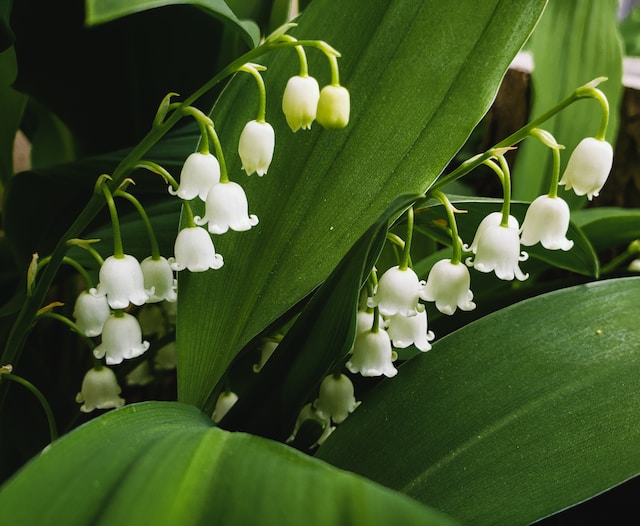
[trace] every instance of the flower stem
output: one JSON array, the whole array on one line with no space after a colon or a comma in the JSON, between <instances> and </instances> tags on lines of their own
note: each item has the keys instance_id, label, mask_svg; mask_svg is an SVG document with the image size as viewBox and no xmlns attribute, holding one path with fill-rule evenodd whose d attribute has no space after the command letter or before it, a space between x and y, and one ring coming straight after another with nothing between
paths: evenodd
<instances>
[{"instance_id":1,"label":"flower stem","mask_svg":"<svg viewBox=\"0 0 640 526\"><path fill-rule=\"evenodd\" d=\"M440 191L436 191L432 193L433 197L442 203L446 211L450 228L452 243L452 252L451 263L456 264L460 263L462 259L462 253L461 242L458 231L457 223L455 217L455 209L445 194Z\"/></svg>"},{"instance_id":2,"label":"flower stem","mask_svg":"<svg viewBox=\"0 0 640 526\"><path fill-rule=\"evenodd\" d=\"M50 262L44 270L32 294L27 297L10 330L0 359L0 363L16 363L21 355L28 332L32 326L32 322L54 279L67 249L67 241L80 236L82 232L104 207L104 199L99 195L94 194L63 235L52 252ZM263 44L249 51L227 65L183 101L177 108L187 108L227 78L237 72L238 68L247 62L251 62L275 50L298 45L320 48L326 53L332 50L331 46L321 41L301 41L290 43L280 39L268 40ZM116 189L131 172L144 155L168 133L184 116L181 111L176 110L171 112L164 108L145 137L121 160L112 173L112 185ZM0 391L0 408L6 399L6 388ZM192 212L190 226L195 226ZM185 202L185 210L190 211ZM337 51L333 50L335 54L340 55Z\"/></svg>"},{"instance_id":3,"label":"flower stem","mask_svg":"<svg viewBox=\"0 0 640 526\"><path fill-rule=\"evenodd\" d=\"M225 159L223 150L218 136L212 123L211 125L207 126L208 133L212 140L220 168L220 183L229 183L229 178Z\"/></svg>"},{"instance_id":4,"label":"flower stem","mask_svg":"<svg viewBox=\"0 0 640 526\"><path fill-rule=\"evenodd\" d=\"M503 175L502 181L504 198L503 196L502 217L500 225L507 228L509 225L511 193L511 179L509 167L504 155L499 155L498 159Z\"/></svg>"},{"instance_id":5,"label":"flower stem","mask_svg":"<svg viewBox=\"0 0 640 526\"><path fill-rule=\"evenodd\" d=\"M462 177L492 157L496 155L496 150L500 150L506 147L513 146L528 137L532 129L538 127L558 113L578 100L586 98L597 98L603 107L603 113L606 105L606 120L604 114L598 137L604 137L602 130L606 128L605 119L608 123L608 103L605 96L600 90L596 90L592 84L603 79L597 79L584 86L578 88L566 98L549 110L543 114L501 141L497 143L491 148L483 153L479 154L464 162L454 170L440 179L433 185L433 189L440 189L452 182Z\"/></svg>"},{"instance_id":6,"label":"flower stem","mask_svg":"<svg viewBox=\"0 0 640 526\"><path fill-rule=\"evenodd\" d=\"M62 262L63 264L67 264L71 266L78 271L81 275L86 285L87 289L94 287L93 281L90 276L86 269L79 263L74 259L68 256L64 256ZM38 271L48 264L50 261L50 255L38 261ZM102 260L98 263L102 264Z\"/></svg>"},{"instance_id":7,"label":"flower stem","mask_svg":"<svg viewBox=\"0 0 640 526\"><path fill-rule=\"evenodd\" d=\"M413 234L414 226L414 210L412 205L407 211L407 232L401 259L399 267L400 270L407 270L410 264L410 252Z\"/></svg>"},{"instance_id":8,"label":"flower stem","mask_svg":"<svg viewBox=\"0 0 640 526\"><path fill-rule=\"evenodd\" d=\"M259 123L265 123L266 113L266 87L263 79L256 66L252 64L245 64L237 70L249 73L254 77L259 93L259 104L258 113L256 119Z\"/></svg>"},{"instance_id":9,"label":"flower stem","mask_svg":"<svg viewBox=\"0 0 640 526\"><path fill-rule=\"evenodd\" d=\"M552 173L548 195L548 197L552 198L556 198L558 194L558 186L560 170L560 153L559 149L552 148L553 164Z\"/></svg>"},{"instance_id":10,"label":"flower stem","mask_svg":"<svg viewBox=\"0 0 640 526\"><path fill-rule=\"evenodd\" d=\"M95 344L91 338L87 336L78 328L77 324L65 316L51 311L47 311L37 316L40 318L50 318L60 322L67 326L74 332L83 338L92 352L95 347Z\"/></svg>"},{"instance_id":11,"label":"flower stem","mask_svg":"<svg viewBox=\"0 0 640 526\"><path fill-rule=\"evenodd\" d=\"M138 199L126 191L121 190L117 190L114 196L122 197L131 202L138 212L145 226L148 236L151 248L151 256L153 260L159 260L161 256L156 236L147 213Z\"/></svg>"},{"instance_id":12,"label":"flower stem","mask_svg":"<svg viewBox=\"0 0 640 526\"><path fill-rule=\"evenodd\" d=\"M123 258L124 254L119 221L117 211L111 190L108 187L104 180L100 185L102 191L105 197L111 219L113 232L114 254L115 258Z\"/></svg>"},{"instance_id":13,"label":"flower stem","mask_svg":"<svg viewBox=\"0 0 640 526\"><path fill-rule=\"evenodd\" d=\"M37 398L45 413L48 422L50 438L51 442L55 441L58 437L57 428L53 412L48 402L42 393L34 384L23 378L10 372L0 372L0 379L7 379L15 382L25 387Z\"/></svg>"}]
</instances>

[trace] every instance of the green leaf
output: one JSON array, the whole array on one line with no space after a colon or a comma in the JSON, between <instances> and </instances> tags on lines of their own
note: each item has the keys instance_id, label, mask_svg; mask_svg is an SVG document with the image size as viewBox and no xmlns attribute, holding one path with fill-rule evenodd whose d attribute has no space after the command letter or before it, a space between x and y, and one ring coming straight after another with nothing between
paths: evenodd
<instances>
[{"instance_id":1,"label":"green leaf","mask_svg":"<svg viewBox=\"0 0 640 526\"><path fill-rule=\"evenodd\" d=\"M543 1L499 0L479 3L468 0L451 3L418 2L410 0L368 2L366 10L356 1L342 2L338 14L329 0L314 0L301 16L293 34L299 38L322 38L340 51L341 81L351 90L352 120L344 131L326 131L317 126L308 133L289 134L281 110L280 95L287 79L299 71L293 51L269 58L264 78L269 88L267 118L277 131L276 153L268 174L263 178L251 177L244 184L252 211L260 217L260 224L249 232L225 234L215 245L225 258L225 265L219 272L180 275L178 345L182 350L179 357L179 399L200 406L240 349L323 281L357 240L399 194L424 192L448 163L491 104L504 71L528 35L545 5ZM229 84L212 115L224 145L236 145L242 126L255 117L258 101L253 80L246 75ZM310 71L323 85L330 80L325 59L309 51ZM228 161L231 179L243 178L237 158Z\"/></svg>"},{"instance_id":2,"label":"green leaf","mask_svg":"<svg viewBox=\"0 0 640 526\"><path fill-rule=\"evenodd\" d=\"M597 207L576 212L573 216L575 221L580 224L583 231L597 251L623 246L636 239L640 239L640 210L606 207Z\"/></svg>"},{"instance_id":3,"label":"green leaf","mask_svg":"<svg viewBox=\"0 0 640 526\"><path fill-rule=\"evenodd\" d=\"M640 473L640 444L635 423L640 417L640 402L637 396L637 379L640 372L640 355L636 350L640 332L636 315L640 278L628 278L588 284L548 293L511 306L479 320L434 343L432 351L403 363L396 378L381 383L354 413L327 440L317 455L337 466L361 474L438 508L469 525L523 525L582 501Z\"/></svg>"},{"instance_id":4,"label":"green leaf","mask_svg":"<svg viewBox=\"0 0 640 526\"><path fill-rule=\"evenodd\" d=\"M174 403L146 402L110 412L84 425L53 444L0 489L0 504L3 520L15 526L64 524L68 526L122 524L187 525L220 523L230 526L252 524L259 520L260 525L325 525L329 524L372 525L398 524L451 525L454 521L405 497L355 475L343 472L285 446L243 433L228 433L212 426L210 419L192 407Z\"/></svg>"},{"instance_id":5,"label":"green leaf","mask_svg":"<svg viewBox=\"0 0 640 526\"><path fill-rule=\"evenodd\" d=\"M577 88L597 77L608 77L607 81L599 86L608 98L610 106L609 124L606 137L610 143L615 144L619 122L619 109L622 97L622 47L617 27L617 17L618 2L614 0L550 0L546 10L526 47L532 53L535 67L531 75L533 99L530 115L534 118L542 114ZM547 193L552 171L552 156L548 149L535 139L524 141L517 156L513 174L513 199L531 201L537 196ZM554 135L558 142L566 147L561 156L563 169L571 153L580 140L587 136L595 136L600 125L601 113L599 104L593 100L576 102L542 126ZM566 192L561 186L560 195L574 208L585 204L586 199L577 197L572 191Z\"/></svg>"},{"instance_id":6,"label":"green leaf","mask_svg":"<svg viewBox=\"0 0 640 526\"><path fill-rule=\"evenodd\" d=\"M199 7L203 12L224 22L234 24L242 31L244 39L251 47L255 47L259 42L260 35L256 24L249 21L240 21L233 12L223 0L85 0L86 14L86 23L90 26L101 24L126 16L148 10L160 8L165 6L186 4Z\"/></svg>"},{"instance_id":7,"label":"green leaf","mask_svg":"<svg viewBox=\"0 0 640 526\"><path fill-rule=\"evenodd\" d=\"M574 242L574 246L568 251L544 249L540 244L528 247L522 247L530 256L551 265L588 276L597 277L599 272L599 263L594 249L581 229L572 220L566 237ZM456 207L468 212L456 216L460 236L466 244L470 245L480 222L485 216L492 212L500 211L502 204L502 200L490 198L486 198L451 196L450 200ZM417 222L421 225L431 225L434 221L446 219L446 213L440 204L428 208L420 209L417 215ZM522 224L529 204L520 202L511 202L511 214ZM448 233L441 229L435 231L430 229L441 243L450 244L450 237ZM524 273L529 272L528 267L532 264L524 262L520 265Z\"/></svg>"}]
</instances>

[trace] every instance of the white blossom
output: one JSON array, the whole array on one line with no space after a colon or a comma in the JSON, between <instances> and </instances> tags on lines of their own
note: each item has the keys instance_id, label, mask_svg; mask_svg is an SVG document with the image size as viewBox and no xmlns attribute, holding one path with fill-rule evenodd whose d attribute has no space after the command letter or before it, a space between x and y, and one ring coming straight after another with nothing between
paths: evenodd
<instances>
[{"instance_id":1,"label":"white blossom","mask_svg":"<svg viewBox=\"0 0 640 526\"><path fill-rule=\"evenodd\" d=\"M215 423L219 423L238 400L238 396L236 393L229 391L220 393L218 397L214 410L212 414L212 419Z\"/></svg>"},{"instance_id":2,"label":"white blossom","mask_svg":"<svg viewBox=\"0 0 640 526\"><path fill-rule=\"evenodd\" d=\"M73 316L79 330L85 335L91 337L99 336L102 332L103 324L110 315L111 311L106 296L96 296L87 291L82 291L77 298L74 307Z\"/></svg>"},{"instance_id":3,"label":"white blossom","mask_svg":"<svg viewBox=\"0 0 640 526\"><path fill-rule=\"evenodd\" d=\"M282 103L282 109L288 124L294 133L300 129L310 129L312 124L316 117L317 108L320 95L318 82L313 77L307 76L293 76L288 81L284 91Z\"/></svg>"},{"instance_id":4,"label":"white blossom","mask_svg":"<svg viewBox=\"0 0 640 526\"><path fill-rule=\"evenodd\" d=\"M363 376L368 377L384 375L391 378L397 374L397 370L392 363L396 356L392 349L391 342L388 333L384 330L378 330L376 333L370 330L357 335L354 344L353 353L350 360L346 364L347 369L353 373L359 373Z\"/></svg>"},{"instance_id":5,"label":"white blossom","mask_svg":"<svg viewBox=\"0 0 640 526\"><path fill-rule=\"evenodd\" d=\"M608 142L591 137L582 140L571 154L565 170L559 184L564 185L567 190L573 189L577 196L581 196L586 194L589 200L598 196L610 173L613 162L613 148Z\"/></svg>"},{"instance_id":6,"label":"white blossom","mask_svg":"<svg viewBox=\"0 0 640 526\"><path fill-rule=\"evenodd\" d=\"M437 309L444 314L453 315L458 307L464 311L470 311L476 308L475 304L472 300L474 295L470 289L470 277L468 268L460 262L453 264L450 259L443 259L434 264L428 276L425 286L422 291L421 298L426 301L434 301Z\"/></svg>"},{"instance_id":7,"label":"white blossom","mask_svg":"<svg viewBox=\"0 0 640 526\"><path fill-rule=\"evenodd\" d=\"M512 280L516 278L521 281L527 279L528 275L523 273L519 267L519 262L528 260L528 253L520 251L520 243L516 219L516 226L505 227L498 225L487 226L478 239L475 259L467 258L466 264L473 267L480 272L487 273L494 271L498 278L504 280Z\"/></svg>"},{"instance_id":8,"label":"white blossom","mask_svg":"<svg viewBox=\"0 0 640 526\"><path fill-rule=\"evenodd\" d=\"M248 202L244 189L238 184L234 182L217 183L209 192L206 201L205 217L195 217L196 224L202 226L208 223L208 229L211 234L222 234L227 232L229 228L235 231L246 231L258 224L258 216L248 214Z\"/></svg>"},{"instance_id":9,"label":"white blossom","mask_svg":"<svg viewBox=\"0 0 640 526\"><path fill-rule=\"evenodd\" d=\"M387 331L394 347L399 348L406 348L413 344L418 349L423 352L427 351L431 349L430 341L434 340L434 333L427 328L427 314L425 309L411 317L408 317L397 314L390 317Z\"/></svg>"},{"instance_id":10,"label":"white blossom","mask_svg":"<svg viewBox=\"0 0 640 526\"><path fill-rule=\"evenodd\" d=\"M398 266L394 266L387 270L379 280L376 292L373 298L369 298L368 305L370 307L378 306L380 314L384 316L391 316L398 313L405 316L414 316L423 306L419 304L419 297L425 282L420 280L411 268L402 269Z\"/></svg>"},{"instance_id":11,"label":"white blossom","mask_svg":"<svg viewBox=\"0 0 640 526\"><path fill-rule=\"evenodd\" d=\"M211 269L220 269L223 265L223 258L220 254L216 254L211 237L207 231L200 227L197 226L193 227L186 227L179 232L174 245L174 257L169 260L171 268L176 271L187 269L192 272L201 272Z\"/></svg>"},{"instance_id":12,"label":"white blossom","mask_svg":"<svg viewBox=\"0 0 640 526\"><path fill-rule=\"evenodd\" d=\"M315 421L321 426L322 430L321 434L314 444L311 445L310 448L321 445L326 439L335 429L335 427L330 425L330 420L315 409L312 403L307 403L300 411L297 418L291 435L287 438L286 442L290 443L294 441L302 424L307 421Z\"/></svg>"},{"instance_id":13,"label":"white blossom","mask_svg":"<svg viewBox=\"0 0 640 526\"><path fill-rule=\"evenodd\" d=\"M254 120L247 123L243 129L240 136L238 150L242 163L242 168L249 175L255 172L261 177L267 172L273 157L275 142L275 133L270 123Z\"/></svg>"},{"instance_id":14,"label":"white blossom","mask_svg":"<svg viewBox=\"0 0 640 526\"><path fill-rule=\"evenodd\" d=\"M102 341L93 351L96 358L100 359L106 356L106 361L107 365L112 365L121 363L125 359L130 359L135 358L143 354L149 347L149 341L142 341L142 333L139 322L133 315L121 311L113 314L105 321L102 334Z\"/></svg>"},{"instance_id":15,"label":"white blossom","mask_svg":"<svg viewBox=\"0 0 640 526\"><path fill-rule=\"evenodd\" d=\"M342 422L359 406L360 402L356 401L354 394L354 386L350 379L344 374L336 375L331 374L324 378L320 385L318 398L315 400L314 405L320 416L326 419L330 418L333 422L338 424Z\"/></svg>"},{"instance_id":16,"label":"white blossom","mask_svg":"<svg viewBox=\"0 0 640 526\"><path fill-rule=\"evenodd\" d=\"M530 205L526 213L522 226L520 243L525 246L532 246L539 242L545 249L569 251L574 243L566 237L570 221L570 210L568 205L562 198L543 195L536 198Z\"/></svg>"},{"instance_id":17,"label":"white blossom","mask_svg":"<svg viewBox=\"0 0 640 526\"><path fill-rule=\"evenodd\" d=\"M134 256L124 255L120 257L113 255L104 260L99 272L99 281L97 289L90 289L91 293L97 296L106 296L111 309L124 309L131 303L138 306L143 305L148 299L153 290L146 290L144 286L144 278L140 264Z\"/></svg>"},{"instance_id":18,"label":"white blossom","mask_svg":"<svg viewBox=\"0 0 640 526\"><path fill-rule=\"evenodd\" d=\"M76 397L76 401L84 404L80 407L80 411L88 413L96 409L105 409L118 408L124 406L125 400L119 396L121 389L118 384L117 379L113 371L106 367L90 369L85 375L82 382L81 390Z\"/></svg>"},{"instance_id":19,"label":"white blossom","mask_svg":"<svg viewBox=\"0 0 640 526\"><path fill-rule=\"evenodd\" d=\"M200 152L196 152L189 155L185 161L181 171L179 186L175 191L169 186L169 193L176 195L184 200L191 200L197 196L204 201L210 188L220 180L220 166L216 157L209 153L205 154Z\"/></svg>"},{"instance_id":20,"label":"white blossom","mask_svg":"<svg viewBox=\"0 0 640 526\"><path fill-rule=\"evenodd\" d=\"M165 300L169 302L175 302L177 299L177 282L174 277L172 268L166 258L161 256L157 259L153 259L152 257L148 257L141 262L141 267L144 279L144 288L154 291L146 302L150 303L155 303Z\"/></svg>"}]
</instances>

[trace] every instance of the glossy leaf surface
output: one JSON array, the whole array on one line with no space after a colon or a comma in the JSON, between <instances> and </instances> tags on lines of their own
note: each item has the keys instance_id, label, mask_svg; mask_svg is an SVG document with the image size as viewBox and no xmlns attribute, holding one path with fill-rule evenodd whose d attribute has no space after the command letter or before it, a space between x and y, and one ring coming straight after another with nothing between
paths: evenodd
<instances>
[{"instance_id":1,"label":"glossy leaf surface","mask_svg":"<svg viewBox=\"0 0 640 526\"><path fill-rule=\"evenodd\" d=\"M214 427L207 417L192 407L175 403L145 402L114 411L93 420L53 444L0 489L0 502L3 520L15 526L39 524L78 526L121 524L187 525L220 523L231 526L258 523L262 525L332 524L371 525L399 524L452 525L453 521L407 498L352 474L343 472L285 446L246 434L226 432Z\"/></svg>"}]
</instances>

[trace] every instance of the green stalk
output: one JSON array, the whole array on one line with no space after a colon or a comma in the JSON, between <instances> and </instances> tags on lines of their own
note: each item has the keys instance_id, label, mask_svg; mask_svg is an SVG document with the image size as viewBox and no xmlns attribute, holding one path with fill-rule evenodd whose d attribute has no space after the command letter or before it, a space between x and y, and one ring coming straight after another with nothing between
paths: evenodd
<instances>
[{"instance_id":1,"label":"green stalk","mask_svg":"<svg viewBox=\"0 0 640 526\"><path fill-rule=\"evenodd\" d=\"M407 232L401 259L399 267L399 270L407 270L410 264L410 253L413 234L414 220L414 210L412 205L407 211Z\"/></svg>"},{"instance_id":2,"label":"green stalk","mask_svg":"<svg viewBox=\"0 0 640 526\"><path fill-rule=\"evenodd\" d=\"M578 100L586 98L596 98L600 101L601 105L607 101L602 92L589 85L601 79L597 79L590 83L577 89L570 95L555 106L528 124L496 144L488 150L464 162L454 170L437 181L432 188L437 190L462 177L495 155L504 148L514 146L529 136L531 131L551 118L565 108L569 106ZM603 125L606 131L605 118L604 115L598 138L602 135ZM598 94L602 94L603 101ZM606 117L608 122L608 112Z\"/></svg>"},{"instance_id":3,"label":"green stalk","mask_svg":"<svg viewBox=\"0 0 640 526\"><path fill-rule=\"evenodd\" d=\"M161 256L156 236L148 216L144 208L138 199L129 193L121 190L115 192L115 196L122 197L131 202L138 212L145 226L151 247L151 256L153 260L159 260Z\"/></svg>"},{"instance_id":4,"label":"green stalk","mask_svg":"<svg viewBox=\"0 0 640 526\"><path fill-rule=\"evenodd\" d=\"M55 441L58 437L57 428L53 412L48 402L40 390L33 384L27 380L19 376L9 372L2 372L0 375L0 379L7 379L15 382L25 387L37 398L45 413L48 422L50 438L51 442Z\"/></svg>"},{"instance_id":5,"label":"green stalk","mask_svg":"<svg viewBox=\"0 0 640 526\"><path fill-rule=\"evenodd\" d=\"M113 197L113 195L107 185L103 183L101 185L101 189L105 197L111 219L113 233L114 255L115 258L124 258L124 253L118 216L117 211Z\"/></svg>"},{"instance_id":6,"label":"green stalk","mask_svg":"<svg viewBox=\"0 0 640 526\"><path fill-rule=\"evenodd\" d=\"M452 245L453 250L451 260L451 264L459 264L462 259L462 253L461 240L459 236L457 224L455 217L455 209L445 194L440 191L436 191L432 193L433 197L442 203L445 208L447 215L451 233Z\"/></svg>"}]
</instances>

